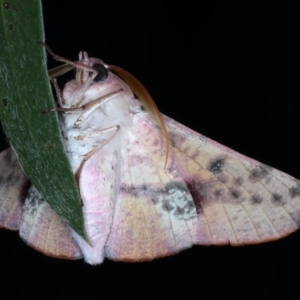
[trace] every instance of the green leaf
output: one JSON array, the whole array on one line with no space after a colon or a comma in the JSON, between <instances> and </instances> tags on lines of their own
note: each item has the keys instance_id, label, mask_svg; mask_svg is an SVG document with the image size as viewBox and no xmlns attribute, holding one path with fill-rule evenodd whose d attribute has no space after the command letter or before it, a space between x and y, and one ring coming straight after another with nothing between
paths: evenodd
<instances>
[{"instance_id":1,"label":"green leaf","mask_svg":"<svg viewBox=\"0 0 300 300\"><path fill-rule=\"evenodd\" d=\"M46 67L46 55L44 47L38 41L44 41L44 34L41 1L37 0L26 1L22 0L6 1L0 0L0 50L0 116L3 126L12 146L17 154L24 171L29 179L57 214L66 222L80 235L87 240L84 224L81 200L71 167L63 146L56 112L44 112L49 109L55 107Z\"/></svg>"}]
</instances>

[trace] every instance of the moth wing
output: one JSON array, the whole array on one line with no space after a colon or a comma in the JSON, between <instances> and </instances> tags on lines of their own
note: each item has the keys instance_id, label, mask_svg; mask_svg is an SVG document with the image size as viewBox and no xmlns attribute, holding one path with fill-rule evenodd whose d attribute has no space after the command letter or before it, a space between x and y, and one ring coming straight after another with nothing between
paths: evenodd
<instances>
[{"instance_id":1,"label":"moth wing","mask_svg":"<svg viewBox=\"0 0 300 300\"><path fill-rule=\"evenodd\" d=\"M105 249L107 258L125 261L142 261L173 254L189 247L193 244L212 245L230 244L235 245L253 244L277 239L285 236L298 229L300 217L300 184L298 180L277 170L251 159L213 141L167 117L164 117L170 137L171 147L167 167L164 169L165 154L163 136L146 114L138 113L133 118L133 129L129 131L129 135L122 159L123 166L119 195L117 201L112 228Z\"/></svg>"},{"instance_id":2,"label":"moth wing","mask_svg":"<svg viewBox=\"0 0 300 300\"><path fill-rule=\"evenodd\" d=\"M0 153L0 227L12 230L18 230L20 225L22 213L22 207L28 190L30 186L30 182L29 181L22 170L13 149L10 148Z\"/></svg>"},{"instance_id":3,"label":"moth wing","mask_svg":"<svg viewBox=\"0 0 300 300\"><path fill-rule=\"evenodd\" d=\"M48 256L64 259L80 259L82 255L81 251L73 237L69 228L66 224L52 209L48 203L44 201L42 195L32 186L29 190L23 206L22 217L19 232L20 236L28 245Z\"/></svg>"},{"instance_id":4,"label":"moth wing","mask_svg":"<svg viewBox=\"0 0 300 300\"><path fill-rule=\"evenodd\" d=\"M209 139L165 116L165 121L167 125L174 155L173 160L192 194L197 207L197 226L194 238L194 244L212 245L230 244L235 245L251 244L275 240L291 233L299 228L300 220L300 181L273 168L238 153Z\"/></svg>"},{"instance_id":5,"label":"moth wing","mask_svg":"<svg viewBox=\"0 0 300 300\"><path fill-rule=\"evenodd\" d=\"M193 245L193 238L197 220L196 209L191 195L184 180L177 171L171 156L166 169L164 168L165 160L165 141L158 126L153 123L148 114L140 112L133 115L132 124L127 131L121 158L122 164L119 193L116 202L112 226L105 250L106 257L116 260L129 261L143 261L174 254Z\"/></svg>"},{"instance_id":6,"label":"moth wing","mask_svg":"<svg viewBox=\"0 0 300 300\"><path fill-rule=\"evenodd\" d=\"M78 259L82 256L79 248L74 240L68 227L42 198L33 186L30 188L31 183L27 178L24 173L12 148L10 148L0 153L0 226L9 229L18 230L21 237L27 244L46 255L59 258Z\"/></svg>"}]
</instances>

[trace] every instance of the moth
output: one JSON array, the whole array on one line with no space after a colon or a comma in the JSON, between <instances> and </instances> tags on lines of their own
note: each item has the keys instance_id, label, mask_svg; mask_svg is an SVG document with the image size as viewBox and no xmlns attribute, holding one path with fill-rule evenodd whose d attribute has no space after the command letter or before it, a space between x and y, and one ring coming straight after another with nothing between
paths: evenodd
<instances>
[{"instance_id":1,"label":"moth","mask_svg":"<svg viewBox=\"0 0 300 300\"><path fill-rule=\"evenodd\" d=\"M60 122L64 145L77 181L82 201L86 230L91 244L81 238L60 219L25 176L12 149L5 150L0 155L0 227L19 231L21 237L27 244L49 256L67 259L78 259L83 257L86 262L93 265L102 263L105 257L116 261L145 261L174 254L195 245L240 245L253 244L279 239L298 229L300 224L300 181L273 168L238 153L198 133L159 113L149 94L136 78L120 68L107 65L99 59L89 57L86 52L79 52L79 62L74 62L55 55L48 49L55 58L66 64L49 72L51 78L75 68L77 77L66 84L62 92L53 78L58 97Z\"/></svg>"}]
</instances>

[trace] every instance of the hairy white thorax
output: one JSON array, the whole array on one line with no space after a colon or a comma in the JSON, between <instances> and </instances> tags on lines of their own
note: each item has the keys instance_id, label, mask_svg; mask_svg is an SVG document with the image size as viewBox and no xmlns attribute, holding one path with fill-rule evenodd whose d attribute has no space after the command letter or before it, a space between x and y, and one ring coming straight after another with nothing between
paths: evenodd
<instances>
[{"instance_id":1,"label":"hairy white thorax","mask_svg":"<svg viewBox=\"0 0 300 300\"><path fill-rule=\"evenodd\" d=\"M85 72L82 82L74 80L67 83L63 91L63 98L65 102L64 108L78 108L68 113L61 114L61 124L65 147L71 163L74 173L76 173L88 154L98 147L107 143L107 147L118 148L122 146L115 144L121 142L121 138L126 132L126 128L130 125L131 121L130 114L134 111L132 99L133 95L131 91L125 83L118 77L109 71L107 79L103 82L97 83L92 83L86 88L83 87L89 77L88 71L82 71ZM94 101L99 101L98 106L95 110L82 120L80 118L87 106ZM88 66L103 62L100 60L86 57L80 61ZM104 132L114 126L118 126L118 132L115 133L115 138L111 138L113 131ZM119 94L107 100L104 97L114 92Z\"/></svg>"}]
</instances>

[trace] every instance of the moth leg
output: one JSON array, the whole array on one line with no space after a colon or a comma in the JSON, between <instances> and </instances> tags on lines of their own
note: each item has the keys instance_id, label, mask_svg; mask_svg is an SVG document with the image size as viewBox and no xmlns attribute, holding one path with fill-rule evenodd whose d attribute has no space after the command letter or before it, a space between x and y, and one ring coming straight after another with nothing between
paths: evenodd
<instances>
[{"instance_id":1,"label":"moth leg","mask_svg":"<svg viewBox=\"0 0 300 300\"><path fill-rule=\"evenodd\" d=\"M56 78L51 78L50 76L50 79L55 89L57 97L58 102L60 107L63 108L65 105L65 100L63 98L62 92L57 82Z\"/></svg>"},{"instance_id":2,"label":"moth leg","mask_svg":"<svg viewBox=\"0 0 300 300\"><path fill-rule=\"evenodd\" d=\"M94 131L88 134L84 135L79 135L74 138L77 140L81 140L93 138L97 137L100 135L107 133L111 131L114 131L111 137L108 138L107 141L104 141L104 143L101 143L100 146L103 146L108 140L109 142L118 131L120 126L119 125L115 125L104 129L100 129L96 131ZM94 151L93 149L92 151Z\"/></svg>"},{"instance_id":3,"label":"moth leg","mask_svg":"<svg viewBox=\"0 0 300 300\"><path fill-rule=\"evenodd\" d=\"M98 72L94 69L83 64L79 62L74 62L56 54L52 51L48 45L42 42L41 43L46 49L49 54L57 61L64 62L69 65L73 66L74 68L82 70L89 71L93 72L93 75L96 75L94 76L90 76L93 77L92 82L94 78L95 78Z\"/></svg>"},{"instance_id":4,"label":"moth leg","mask_svg":"<svg viewBox=\"0 0 300 300\"><path fill-rule=\"evenodd\" d=\"M46 43L41 42L41 43L46 49L49 54L56 60L62 62L64 62L69 65L79 70L91 72L92 74L77 93L74 102L77 103L79 102L78 99L81 99L84 93L94 80L98 73L95 69L79 62L74 62L65 58L55 54ZM64 66L53 69L49 72L51 78L59 76L70 70L71 69L66 66L64 64ZM85 52L81 52L80 57L83 57L86 61L87 57L87 53ZM63 104L63 100L61 99L62 104ZM64 70L66 71L61 71ZM63 105L62 108L64 107Z\"/></svg>"},{"instance_id":5,"label":"moth leg","mask_svg":"<svg viewBox=\"0 0 300 300\"><path fill-rule=\"evenodd\" d=\"M65 106L65 102L62 95L62 92L57 82L56 78L52 78L50 77L51 82L52 82L56 92L58 102L60 107L53 108L46 110L46 112L61 111L67 113L72 113L72 111L77 110L82 108L78 107L70 108L63 107Z\"/></svg>"},{"instance_id":6,"label":"moth leg","mask_svg":"<svg viewBox=\"0 0 300 300\"><path fill-rule=\"evenodd\" d=\"M74 124L74 127L78 127L80 124L82 122L93 112L102 105L108 101L114 98L123 93L123 91L124 90L120 89L116 91L108 94L104 96L98 98L78 108L84 109L83 110L83 111L78 118Z\"/></svg>"},{"instance_id":7,"label":"moth leg","mask_svg":"<svg viewBox=\"0 0 300 300\"><path fill-rule=\"evenodd\" d=\"M112 140L119 131L120 130L120 126L119 125L115 125L110 127L96 131L87 135L79 136L76 137L76 139L80 139L93 138L106 133L112 131L112 133L110 137L109 137L104 141L100 144L98 145L92 150L86 154L83 156L85 156L83 161L82 161L78 170L75 176L78 183L80 176L80 174L81 170L85 162L96 152L100 149L107 143Z\"/></svg>"}]
</instances>

